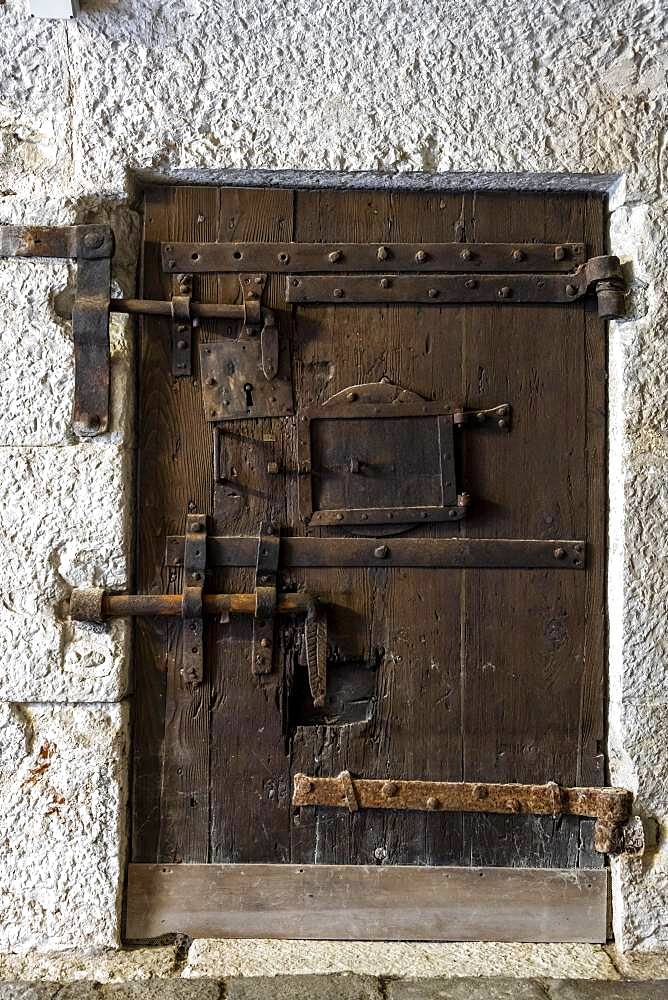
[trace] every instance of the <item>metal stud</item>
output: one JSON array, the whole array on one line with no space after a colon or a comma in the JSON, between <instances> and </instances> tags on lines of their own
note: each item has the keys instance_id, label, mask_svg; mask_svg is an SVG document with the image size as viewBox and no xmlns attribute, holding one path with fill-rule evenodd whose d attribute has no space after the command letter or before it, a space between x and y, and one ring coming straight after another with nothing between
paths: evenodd
<instances>
[{"instance_id":1,"label":"metal stud","mask_svg":"<svg viewBox=\"0 0 668 1000\"><path fill-rule=\"evenodd\" d=\"M335 263L340 262L344 256L343 252L339 249L329 252L328 258L330 262Z\"/></svg>"}]
</instances>

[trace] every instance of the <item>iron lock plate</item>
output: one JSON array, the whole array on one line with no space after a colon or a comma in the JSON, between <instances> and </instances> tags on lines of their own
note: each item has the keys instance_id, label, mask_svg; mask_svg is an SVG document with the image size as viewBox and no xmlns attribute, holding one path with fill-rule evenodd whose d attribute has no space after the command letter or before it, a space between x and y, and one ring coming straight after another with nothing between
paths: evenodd
<instances>
[{"instance_id":1,"label":"iron lock plate","mask_svg":"<svg viewBox=\"0 0 668 1000\"><path fill-rule=\"evenodd\" d=\"M279 417L292 415L294 411L291 381L287 375L277 373L269 379L265 371L267 356L276 357L279 351L263 351L263 334L201 344L200 349L203 400L206 418L209 422L265 417Z\"/></svg>"}]
</instances>

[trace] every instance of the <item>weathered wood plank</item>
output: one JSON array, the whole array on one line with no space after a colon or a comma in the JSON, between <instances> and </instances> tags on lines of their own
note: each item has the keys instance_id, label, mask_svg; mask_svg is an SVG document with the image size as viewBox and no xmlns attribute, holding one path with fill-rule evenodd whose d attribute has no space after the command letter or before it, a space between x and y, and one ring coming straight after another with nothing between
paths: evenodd
<instances>
[{"instance_id":1,"label":"weathered wood plank","mask_svg":"<svg viewBox=\"0 0 668 1000\"><path fill-rule=\"evenodd\" d=\"M574 942L602 943L606 940L607 871L455 868L256 864L252 865L130 865L126 939L143 940L177 932L193 937L228 937L289 939Z\"/></svg>"}]
</instances>

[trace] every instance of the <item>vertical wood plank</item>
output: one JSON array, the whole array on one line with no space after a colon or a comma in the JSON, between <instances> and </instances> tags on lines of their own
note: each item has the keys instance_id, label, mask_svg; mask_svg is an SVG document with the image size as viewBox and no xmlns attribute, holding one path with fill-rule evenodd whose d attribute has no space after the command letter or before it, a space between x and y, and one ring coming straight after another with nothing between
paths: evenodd
<instances>
[{"instance_id":1,"label":"vertical wood plank","mask_svg":"<svg viewBox=\"0 0 668 1000\"><path fill-rule=\"evenodd\" d=\"M171 625L165 715L165 738L161 784L162 800L159 853L159 861L209 861L210 770L210 684L207 668L202 685L189 685L181 674L183 625ZM172 419L167 444L170 450L168 463L163 473L169 476L167 509L170 522L179 524L179 531L184 531L187 512L200 512L208 516L212 509L212 433L204 419L200 393L198 356L194 350L192 378L171 378ZM168 238L175 240L217 240L219 192L216 188L179 187L173 190ZM200 301L215 293L218 281L216 275L201 275L195 283L194 294ZM182 587L182 573L178 573L172 582L179 592ZM193 336L195 348L205 328ZM205 648L210 642L205 622Z\"/></svg>"},{"instance_id":2,"label":"vertical wood plank","mask_svg":"<svg viewBox=\"0 0 668 1000\"><path fill-rule=\"evenodd\" d=\"M272 672L254 675L252 668L252 619L234 616L228 624L212 624L211 723L211 850L213 862L289 861L289 767L284 728L284 664L295 626L281 619L277 628ZM219 534L257 535L261 521L270 519L284 529L287 525L287 491L295 489L294 476L267 474L267 461L278 459L282 469L289 465L285 457L293 450L294 418L261 419L222 423L221 448L227 478L215 488L215 526ZM293 193L287 190L221 189L220 230L225 240L284 241L292 238ZM281 370L285 370L291 315L283 300L281 276L271 276L263 301L275 310L283 358ZM247 569L219 572L214 579L223 591L254 591L254 571ZM239 286L236 276L225 276L227 301L232 301ZM224 335L236 337L240 324L226 324Z\"/></svg>"},{"instance_id":3,"label":"vertical wood plank","mask_svg":"<svg viewBox=\"0 0 668 1000\"><path fill-rule=\"evenodd\" d=\"M329 676L348 663L376 671L376 697L368 721L343 725L295 726L292 747L292 770L334 775L344 768L371 776L442 774L455 781L461 777L459 677L459 573L437 574L419 570L338 570L310 571L300 577L306 587L327 595L330 635L335 654ZM387 378L430 399L451 400L459 395L462 310L458 307L424 308L405 306L310 307L298 309L293 346L294 370L300 409L318 404L349 385ZM293 861L434 864L460 861L462 853L461 819L427 814L345 814L339 810L316 809L299 811L293 816L292 853ZM310 241L435 241L452 239L461 211L460 198L450 196L327 191L297 193L295 239ZM444 524L414 530L427 537L457 532ZM320 530L324 536L340 533L334 528Z\"/></svg>"}]
</instances>

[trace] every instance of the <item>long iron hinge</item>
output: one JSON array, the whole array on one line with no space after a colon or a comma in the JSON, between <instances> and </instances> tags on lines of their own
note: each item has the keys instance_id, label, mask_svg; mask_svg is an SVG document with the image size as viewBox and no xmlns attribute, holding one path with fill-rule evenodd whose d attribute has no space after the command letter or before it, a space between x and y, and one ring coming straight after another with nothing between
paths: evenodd
<instances>
[{"instance_id":1,"label":"long iron hinge","mask_svg":"<svg viewBox=\"0 0 668 1000\"><path fill-rule=\"evenodd\" d=\"M316 777L299 773L294 775L293 806L319 806L348 808L352 812L362 809L393 809L444 812L463 812L549 815L555 817L571 815L596 819L594 834L596 850L602 853L620 853L624 844L623 827L631 817L633 793L625 789L612 787L563 787L554 782L541 785L381 779L353 778L347 770L335 777Z\"/></svg>"}]
</instances>

